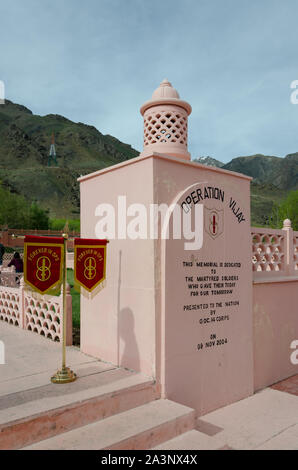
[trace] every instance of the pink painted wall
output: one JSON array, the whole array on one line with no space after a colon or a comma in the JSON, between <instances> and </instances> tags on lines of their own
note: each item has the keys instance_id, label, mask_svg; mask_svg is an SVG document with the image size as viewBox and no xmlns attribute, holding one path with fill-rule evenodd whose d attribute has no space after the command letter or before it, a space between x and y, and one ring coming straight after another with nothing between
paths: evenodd
<instances>
[{"instance_id":1,"label":"pink painted wall","mask_svg":"<svg viewBox=\"0 0 298 470\"><path fill-rule=\"evenodd\" d=\"M290 356L293 351L290 347L291 342L298 339L298 279L290 281L285 279L274 280L276 282L255 281L253 285L253 309L254 331L254 387L255 391L259 390L297 373L297 365L293 365L290 360Z\"/></svg>"},{"instance_id":2,"label":"pink painted wall","mask_svg":"<svg viewBox=\"0 0 298 470\"><path fill-rule=\"evenodd\" d=\"M116 239L109 242L107 249L107 278L106 287L92 299L88 299L81 295L81 351L120 366L142 372L149 376L156 376L156 341L154 279L154 240L128 240ZM95 177L84 179L81 183L81 237L96 238L95 227L99 219L95 214L96 207L101 203L109 203L115 206L117 218L117 195L127 195L127 205L134 203L142 203L148 205L153 199L153 183L152 179L153 163L150 159L134 159L134 162L127 162L97 173Z\"/></svg>"}]
</instances>

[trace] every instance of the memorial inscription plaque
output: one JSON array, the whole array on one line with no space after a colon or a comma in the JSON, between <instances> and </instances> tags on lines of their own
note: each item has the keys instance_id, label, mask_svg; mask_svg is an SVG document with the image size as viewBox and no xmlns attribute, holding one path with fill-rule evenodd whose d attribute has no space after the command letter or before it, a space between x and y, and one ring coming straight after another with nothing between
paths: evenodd
<instances>
[{"instance_id":1,"label":"memorial inscription plaque","mask_svg":"<svg viewBox=\"0 0 298 470\"><path fill-rule=\"evenodd\" d=\"M191 214L192 226L194 230L203 230L202 248L193 250L185 249L185 239L176 240L169 237L164 246L164 336L164 379L166 395L172 399L197 409L202 414L252 394L252 326L251 303L251 264L249 251L242 247L250 247L249 238L250 219L249 208L241 199L241 193L233 194L230 188L220 184L212 185L205 182L193 185L180 194L175 202L180 205L184 213ZM197 203L203 205L203 227L198 227L194 216Z\"/></svg>"}]
</instances>

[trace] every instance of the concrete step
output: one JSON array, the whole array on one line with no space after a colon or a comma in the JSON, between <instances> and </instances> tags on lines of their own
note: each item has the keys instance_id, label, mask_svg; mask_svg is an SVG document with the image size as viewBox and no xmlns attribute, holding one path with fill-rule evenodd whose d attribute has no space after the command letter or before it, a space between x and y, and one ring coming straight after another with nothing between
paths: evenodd
<instances>
[{"instance_id":1,"label":"concrete step","mask_svg":"<svg viewBox=\"0 0 298 470\"><path fill-rule=\"evenodd\" d=\"M26 447L29 450L112 450L132 450L149 449L180 434L188 431L194 428L195 422L195 411L187 407L165 399L160 399L110 417L62 434L57 436Z\"/></svg>"},{"instance_id":2,"label":"concrete step","mask_svg":"<svg viewBox=\"0 0 298 470\"><path fill-rule=\"evenodd\" d=\"M219 437L221 436L211 437L199 431L195 430L191 430L174 438L163 443L155 447L154 446L154 450L217 450L225 448L225 444L224 440Z\"/></svg>"},{"instance_id":3,"label":"concrete step","mask_svg":"<svg viewBox=\"0 0 298 470\"><path fill-rule=\"evenodd\" d=\"M160 397L159 390L154 381L138 374L97 361L91 363L81 364L76 367L78 378L75 382L68 384L53 384L49 382L50 374L44 373L17 378L15 381L9 380L6 388L6 382L0 383L0 449L17 449L70 430L150 402ZM7 393L10 388L15 393Z\"/></svg>"}]
</instances>

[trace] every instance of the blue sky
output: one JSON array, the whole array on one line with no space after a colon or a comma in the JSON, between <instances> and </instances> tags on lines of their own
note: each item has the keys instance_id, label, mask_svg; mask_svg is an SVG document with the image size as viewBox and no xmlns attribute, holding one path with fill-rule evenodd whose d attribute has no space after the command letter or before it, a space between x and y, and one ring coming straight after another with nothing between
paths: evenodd
<instances>
[{"instance_id":1,"label":"blue sky","mask_svg":"<svg viewBox=\"0 0 298 470\"><path fill-rule=\"evenodd\" d=\"M7 98L29 107L34 113L42 115L51 113L60 114L72 120L94 125L104 134L110 134L142 151L142 120L139 109L163 79L168 78L183 98L192 105L193 111L189 119L189 149L193 157L209 155L226 162L237 156L259 153L281 156L298 151L298 106L291 103L291 82L298 79L298 55L297 36L298 4L297 0L150 0L11 0L7 2L0 0L0 78L5 84Z\"/></svg>"}]
</instances>

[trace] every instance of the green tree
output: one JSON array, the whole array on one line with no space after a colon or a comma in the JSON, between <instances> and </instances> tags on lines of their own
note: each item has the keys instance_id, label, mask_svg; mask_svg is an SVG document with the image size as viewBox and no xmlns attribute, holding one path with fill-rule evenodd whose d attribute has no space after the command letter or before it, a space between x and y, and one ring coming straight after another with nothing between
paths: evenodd
<instances>
[{"instance_id":1,"label":"green tree","mask_svg":"<svg viewBox=\"0 0 298 470\"><path fill-rule=\"evenodd\" d=\"M35 203L30 205L23 196L12 193L0 185L0 225L4 225L10 228L23 229L48 229L49 223L49 218L47 213Z\"/></svg>"},{"instance_id":2,"label":"green tree","mask_svg":"<svg viewBox=\"0 0 298 470\"><path fill-rule=\"evenodd\" d=\"M28 228L34 229L47 230L49 227L49 218L48 213L41 208L35 203L32 203L29 212L29 223L30 227Z\"/></svg>"},{"instance_id":3,"label":"green tree","mask_svg":"<svg viewBox=\"0 0 298 470\"><path fill-rule=\"evenodd\" d=\"M27 228L29 208L27 203L23 197L11 193L7 190L0 186L0 225L6 225L11 228Z\"/></svg>"},{"instance_id":4,"label":"green tree","mask_svg":"<svg viewBox=\"0 0 298 470\"><path fill-rule=\"evenodd\" d=\"M275 227L282 228L284 219L290 219L292 224L292 228L296 231L298 230L298 190L294 191L290 191L285 199L278 205L275 204L273 208L271 217L272 225Z\"/></svg>"}]
</instances>

